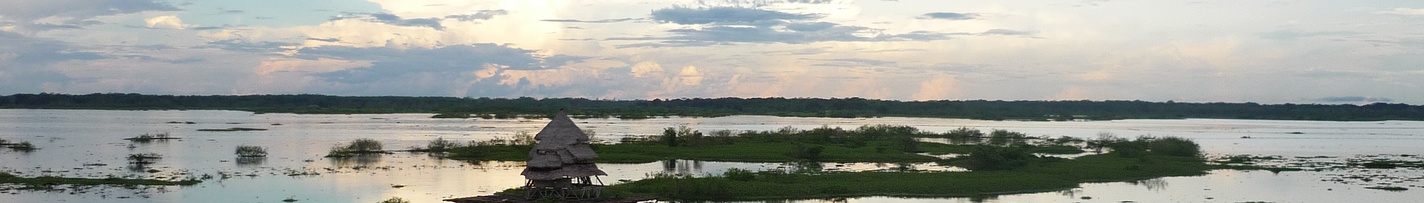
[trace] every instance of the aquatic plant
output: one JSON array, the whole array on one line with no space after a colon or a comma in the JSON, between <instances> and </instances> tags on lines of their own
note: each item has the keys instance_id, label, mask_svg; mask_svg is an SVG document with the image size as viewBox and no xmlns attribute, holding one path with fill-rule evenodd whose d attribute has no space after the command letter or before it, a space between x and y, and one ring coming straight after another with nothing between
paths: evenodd
<instances>
[{"instance_id":1,"label":"aquatic plant","mask_svg":"<svg viewBox=\"0 0 1424 203\"><path fill-rule=\"evenodd\" d=\"M238 157L267 157L267 152L264 147L256 146L244 145L240 145L236 147L235 152Z\"/></svg>"},{"instance_id":2,"label":"aquatic plant","mask_svg":"<svg viewBox=\"0 0 1424 203\"><path fill-rule=\"evenodd\" d=\"M362 138L353 141L345 145L341 145L333 146L326 157L349 157L361 154L373 154L386 153L383 149L382 143L376 140L367 138Z\"/></svg>"},{"instance_id":3,"label":"aquatic plant","mask_svg":"<svg viewBox=\"0 0 1424 203\"><path fill-rule=\"evenodd\" d=\"M471 118L471 113L467 112L441 112L437 114L432 116L431 118L453 118L464 119Z\"/></svg>"},{"instance_id":4,"label":"aquatic plant","mask_svg":"<svg viewBox=\"0 0 1424 203\"><path fill-rule=\"evenodd\" d=\"M16 151L29 152L37 149L34 145L27 141L23 142L22 142L14 144L6 144L9 149Z\"/></svg>"},{"instance_id":5,"label":"aquatic plant","mask_svg":"<svg viewBox=\"0 0 1424 203\"><path fill-rule=\"evenodd\" d=\"M124 140L129 140L129 141L145 143L157 140L158 141L173 139L179 139L179 138L171 136L171 134L167 132L161 132L159 133L147 133L137 136L129 138L125 138Z\"/></svg>"},{"instance_id":6,"label":"aquatic plant","mask_svg":"<svg viewBox=\"0 0 1424 203\"><path fill-rule=\"evenodd\" d=\"M410 203L410 201L402 199L403 198L397 197L393 197L380 202L378 203Z\"/></svg>"},{"instance_id":7,"label":"aquatic plant","mask_svg":"<svg viewBox=\"0 0 1424 203\"><path fill-rule=\"evenodd\" d=\"M417 151L434 152L444 152L449 150L461 146L457 143L453 142L438 137L437 139L431 141L427 144L426 148L417 150Z\"/></svg>"},{"instance_id":8,"label":"aquatic plant","mask_svg":"<svg viewBox=\"0 0 1424 203\"><path fill-rule=\"evenodd\" d=\"M980 145L973 147L973 150L969 153L966 168L985 171L1008 170L1026 166L1036 157L1023 148L1019 147L1005 147Z\"/></svg>"},{"instance_id":9,"label":"aquatic plant","mask_svg":"<svg viewBox=\"0 0 1424 203\"><path fill-rule=\"evenodd\" d=\"M138 165L143 165L155 163L157 160L162 158L162 156L158 154L154 153L141 153L137 154L130 154L127 158L131 164Z\"/></svg>"}]
</instances>

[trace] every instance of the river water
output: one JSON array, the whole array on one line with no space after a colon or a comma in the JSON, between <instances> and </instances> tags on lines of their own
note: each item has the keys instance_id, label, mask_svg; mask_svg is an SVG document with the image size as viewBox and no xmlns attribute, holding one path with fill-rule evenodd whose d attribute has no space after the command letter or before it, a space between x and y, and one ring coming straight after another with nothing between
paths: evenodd
<instances>
[{"instance_id":1,"label":"river water","mask_svg":"<svg viewBox=\"0 0 1424 203\"><path fill-rule=\"evenodd\" d=\"M5 109L0 111L0 139L31 142L41 149L30 152L0 150L0 170L25 176L114 177L172 179L208 178L205 182L192 186L62 188L51 191L0 190L0 202L278 202L289 198L304 202L375 202L395 196L415 202L437 202L441 199L488 194L523 184L521 162L467 162L437 159L423 154L399 153L348 161L322 158L332 146L360 138L379 139L388 150L423 146L435 137L461 142L511 136L518 132L537 132L548 120L532 119L430 119L431 114L306 115L286 114L258 114L236 111L120 111L98 110L27 110ZM665 128L682 124L698 130L773 130L788 126L804 129L826 126L850 128L873 124L911 125L925 131L942 132L961 127L1010 130L1035 135L1093 138L1103 132L1125 137L1144 135L1186 137L1199 142L1208 154L1276 155L1286 157L1315 157L1330 162L1380 154L1408 160L1424 152L1424 122L1408 121L1336 122L1205 119L1060 122L989 121L958 119L906 118L796 118L761 116L731 116L714 118L663 118L640 120L598 119L574 119L580 127L598 132L594 139L612 141L622 137L659 134ZM1171 177L1133 182L1089 183L1072 190L978 198L921 198L867 197L831 200L796 200L800 202L1238 202L1250 201L1285 202L1416 202L1424 198L1424 172L1416 169L1339 169L1335 170L1287 172L1217 170L1200 177ZM600 180L612 184L644 178L650 173L669 172L698 175L719 174L729 168L760 170L801 166L778 163L747 163L678 160L639 164L599 164L610 175ZM821 169L846 171L885 170L902 167L894 164L858 163L821 163ZM232 151L238 145L266 146L269 158L238 161ZM142 134L164 132L183 139L136 144L122 139ZM128 164L126 156L141 153L155 153L164 156L157 163L138 168ZM268 129L264 131L211 132L197 130L236 127ZM1411 188L1400 192L1365 189L1379 184ZM929 164L914 164L905 167L927 170L955 170ZM1381 178L1338 180L1353 174L1376 174Z\"/></svg>"}]
</instances>

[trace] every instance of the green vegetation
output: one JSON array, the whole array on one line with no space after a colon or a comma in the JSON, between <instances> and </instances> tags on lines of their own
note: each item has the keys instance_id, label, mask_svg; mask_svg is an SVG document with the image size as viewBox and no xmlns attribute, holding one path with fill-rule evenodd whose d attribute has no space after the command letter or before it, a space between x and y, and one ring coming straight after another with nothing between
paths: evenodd
<instances>
[{"instance_id":1,"label":"green vegetation","mask_svg":"<svg viewBox=\"0 0 1424 203\"><path fill-rule=\"evenodd\" d=\"M251 128L233 127L234 128L218 129L198 129L197 131L221 132L243 131L264 131L268 129L255 128Z\"/></svg>"},{"instance_id":2,"label":"green vegetation","mask_svg":"<svg viewBox=\"0 0 1424 203\"><path fill-rule=\"evenodd\" d=\"M1115 147L1140 147L1135 144L1146 144L1148 149L1131 155L1124 155L1125 150L1114 149L1111 153L1085 156L1074 159L1046 158L1033 156L1020 147L984 145L974 146L970 156L947 161L952 164L967 164L978 169L973 172L835 172L799 173L776 170L754 172L741 169L729 170L720 177L697 178L684 175L656 174L642 180L611 186L611 191L639 194L651 194L664 198L682 200L742 200L877 196L975 197L992 195L1060 190L1077 187L1080 183L1139 180L1167 176L1199 175L1218 167L1206 164L1200 156L1180 154L1176 151L1160 152L1154 149L1174 149L1189 148L1196 143L1179 143L1177 138L1143 138L1137 139L1146 142L1126 141L1134 144L1114 144Z\"/></svg>"},{"instance_id":3,"label":"green vegetation","mask_svg":"<svg viewBox=\"0 0 1424 203\"><path fill-rule=\"evenodd\" d=\"M118 185L122 186L139 185L194 185L202 181L194 179L178 181L170 181L143 179L101 178L103 179L84 178L44 177L37 177L29 178L21 177L8 173L0 172L0 183L22 184L27 186L19 189L46 189L58 185Z\"/></svg>"},{"instance_id":4,"label":"green vegetation","mask_svg":"<svg viewBox=\"0 0 1424 203\"><path fill-rule=\"evenodd\" d=\"M33 144L27 141L16 143L10 143L0 138L0 145L9 149L13 151L26 152L30 152L39 149L33 145Z\"/></svg>"},{"instance_id":5,"label":"green vegetation","mask_svg":"<svg viewBox=\"0 0 1424 203\"><path fill-rule=\"evenodd\" d=\"M378 203L410 203L410 201L402 199L403 198L397 197L392 197L392 198L381 201Z\"/></svg>"},{"instance_id":6,"label":"green vegetation","mask_svg":"<svg viewBox=\"0 0 1424 203\"><path fill-rule=\"evenodd\" d=\"M961 118L993 120L1077 120L1213 118L1238 119L1319 120L1357 121L1362 120L1424 120L1424 106L1380 103L1357 105L1222 103L1197 103L1126 101L991 101L979 100L957 101L898 101L855 98L739 98L648 100L597 100L574 98L465 98L443 97L350 97L315 95L176 96L166 95L114 94L71 95L43 93L0 96L0 108L63 109L111 109L124 110L187 109L238 110L258 112L303 113L411 113L474 114L484 118L511 118L522 115L540 118L563 108L580 118L608 118L640 119L662 116L702 116L757 115L810 117L872 117L883 116Z\"/></svg>"},{"instance_id":7,"label":"green vegetation","mask_svg":"<svg viewBox=\"0 0 1424 203\"><path fill-rule=\"evenodd\" d=\"M464 119L471 118L471 113L467 112L442 112L432 116L431 118L451 118Z\"/></svg>"},{"instance_id":8,"label":"green vegetation","mask_svg":"<svg viewBox=\"0 0 1424 203\"><path fill-rule=\"evenodd\" d=\"M416 147L412 147L411 152L423 152L440 153L448 151L462 146L461 144L440 138L428 142L426 147L422 148Z\"/></svg>"},{"instance_id":9,"label":"green vegetation","mask_svg":"<svg viewBox=\"0 0 1424 203\"><path fill-rule=\"evenodd\" d=\"M171 134L167 132L163 132L159 133L147 133L134 137L128 138L124 138L124 140L128 140L133 142L137 142L144 143L155 141L164 141L172 139L182 139L180 138L171 136Z\"/></svg>"},{"instance_id":10,"label":"green vegetation","mask_svg":"<svg viewBox=\"0 0 1424 203\"><path fill-rule=\"evenodd\" d=\"M144 165L156 163L156 161L162 158L162 156L158 154L154 153L142 153L138 154L130 154L127 158L130 164L137 165Z\"/></svg>"},{"instance_id":11,"label":"green vegetation","mask_svg":"<svg viewBox=\"0 0 1424 203\"><path fill-rule=\"evenodd\" d=\"M594 144L601 162L630 163L641 163L672 159L684 159L714 161L780 162L795 161L876 162L933 162L941 159L919 154L923 153L935 155L948 154L969 154L974 145L957 145L916 141L920 138L942 138L959 136L951 133L937 133L923 132L910 126L868 125L853 129L822 127L806 130L788 127L770 131L749 131L737 132L722 130L705 133L682 126L665 129L663 134L655 136L631 137L624 138L620 144ZM520 133L528 138L502 138L489 141L477 142L451 149L447 158L465 160L505 160L510 161L527 160L533 138L526 133ZM1083 152L1071 142L1062 142L1057 139L1024 136L1004 142L1032 153L1074 154ZM968 140L972 138L955 138Z\"/></svg>"},{"instance_id":12,"label":"green vegetation","mask_svg":"<svg viewBox=\"0 0 1424 203\"><path fill-rule=\"evenodd\" d=\"M235 152L238 157L266 157L267 155L266 149L264 147L256 146L244 145L240 145L236 147Z\"/></svg>"},{"instance_id":13,"label":"green vegetation","mask_svg":"<svg viewBox=\"0 0 1424 203\"><path fill-rule=\"evenodd\" d=\"M364 154L378 154L387 153L383 148L382 144L377 140L365 138L360 138L346 145L342 145L334 146L325 157L351 157Z\"/></svg>"}]
</instances>

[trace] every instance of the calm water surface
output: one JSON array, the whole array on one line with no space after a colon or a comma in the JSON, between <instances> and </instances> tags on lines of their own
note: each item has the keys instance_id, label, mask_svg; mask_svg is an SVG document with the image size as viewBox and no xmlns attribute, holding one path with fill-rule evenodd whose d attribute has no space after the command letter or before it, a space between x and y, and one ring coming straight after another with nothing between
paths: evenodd
<instances>
[{"instance_id":1,"label":"calm water surface","mask_svg":"<svg viewBox=\"0 0 1424 203\"><path fill-rule=\"evenodd\" d=\"M375 202L395 196L418 202L435 202L447 198L489 194L522 184L522 162L467 162L437 159L421 154L399 153L355 160L336 160L321 158L332 146L360 138L380 139L388 150L420 146L437 137L461 142L509 136L521 131L536 132L547 120L429 119L430 114L315 115L267 114L228 111L0 110L0 138L13 141L30 141L42 149L31 152L0 151L0 170L31 176L104 177L111 176L168 179L214 177L198 185L137 188L96 187L43 192L0 190L0 202L278 202L289 197L305 202ZM668 118L643 120L575 119L582 128L594 130L599 140L616 140L621 137L659 134L663 128L682 124L700 130L772 130L788 126L805 129L823 126L851 128L871 124L911 125L925 131L942 132L959 127L1012 130L1037 135L1091 138L1105 132L1127 137L1146 135L1187 137L1198 141L1209 154L1281 155L1287 157L1325 156L1329 159L1345 159L1364 155L1424 153L1424 122L1402 121L1353 122L1233 120L1209 119L1096 121L1092 122L1035 122L910 118L792 118L761 116L733 116L716 118ZM1350 173L1378 173L1404 177L1421 176L1422 171L1402 170L1293 172L1272 173L1265 171L1217 171L1199 177L1171 177L1135 182L1091 183L1069 191L997 196L992 198L940 198L926 199L883 197L850 198L847 202L1230 202L1253 201L1290 202L1416 202L1424 198L1424 186L1419 179L1380 183L1346 183L1324 180ZM650 173L669 172L699 175L717 174L729 168L765 169L802 167L778 163L707 162L678 160L639 164L599 164L610 176L601 178L606 183L641 179ZM238 144L268 147L269 157L261 160L235 160L233 150ZM822 163L825 170L882 170L900 167L893 164L855 163ZM147 168L130 168L124 157L137 153L157 153L165 157ZM121 139L147 133L167 132L184 139L164 142L133 143ZM1406 192L1391 192L1363 188L1381 183L1412 188ZM229 132L204 132L196 130L234 127L263 128L267 131ZM914 164L908 167L926 170L957 170L928 164ZM842 200L800 200L805 203Z\"/></svg>"}]
</instances>

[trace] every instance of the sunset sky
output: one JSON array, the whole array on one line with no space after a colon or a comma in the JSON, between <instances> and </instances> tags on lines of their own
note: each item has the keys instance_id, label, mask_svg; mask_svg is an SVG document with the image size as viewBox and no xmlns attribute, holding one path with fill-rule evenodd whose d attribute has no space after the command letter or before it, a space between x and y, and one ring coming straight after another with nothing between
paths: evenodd
<instances>
[{"instance_id":1,"label":"sunset sky","mask_svg":"<svg viewBox=\"0 0 1424 203\"><path fill-rule=\"evenodd\" d=\"M171 1L131 0L0 0L0 85L0 94L52 92L78 94L119 92L126 93L198 95L225 94L309 94L486 97L578 97L612 99L708 97L854 97L901 100L1128 100L1210 102L1310 103L1361 103L1380 102L1424 104L1424 0L1307 1L1303 0L1172 0L1150 1L1096 0L994 1L910 0L731 0L627 1L313 0Z\"/></svg>"}]
</instances>

